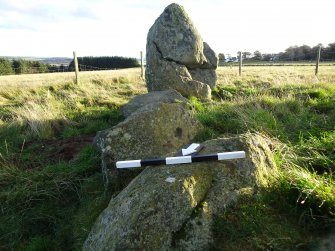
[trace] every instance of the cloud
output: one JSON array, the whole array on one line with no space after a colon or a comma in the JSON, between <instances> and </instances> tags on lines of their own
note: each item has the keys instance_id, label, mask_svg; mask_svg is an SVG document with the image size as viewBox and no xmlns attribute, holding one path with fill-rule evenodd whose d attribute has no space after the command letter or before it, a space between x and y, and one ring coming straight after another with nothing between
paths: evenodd
<instances>
[{"instance_id":1,"label":"cloud","mask_svg":"<svg viewBox=\"0 0 335 251\"><path fill-rule=\"evenodd\" d=\"M145 50L146 37L148 30L166 6L170 4L171 0L121 0L0 0L0 22L1 44L8 54L14 55L71 55L72 50L76 50L82 55L111 55L138 56L140 50ZM252 1L246 0L225 1L219 0L209 0L205 2L198 0L177 0L179 4L183 5L205 41L217 52L232 53L245 49L249 51L260 50L264 52L276 52L294 44L304 44L314 45L320 42L326 44L334 41L331 31L331 24L335 23L335 17L332 13L334 5L333 0L304 0L304 10L301 9L301 1L283 0L279 1L257 0ZM323 3L314 5L314 1L318 1Z\"/></svg>"},{"instance_id":2,"label":"cloud","mask_svg":"<svg viewBox=\"0 0 335 251\"><path fill-rule=\"evenodd\" d=\"M0 24L0 29L17 30L24 30L37 31L37 29L33 27L22 24L8 23L4 24Z\"/></svg>"},{"instance_id":3,"label":"cloud","mask_svg":"<svg viewBox=\"0 0 335 251\"><path fill-rule=\"evenodd\" d=\"M11 29L18 29L39 30L40 25L43 24L54 23L66 21L70 21L74 19L97 19L97 15L93 11L94 2L85 0L70 0L64 1L38 0L32 1L20 0L0 0L1 9L0 10L0 28Z\"/></svg>"},{"instance_id":4,"label":"cloud","mask_svg":"<svg viewBox=\"0 0 335 251\"><path fill-rule=\"evenodd\" d=\"M1 0L0 2L1 6L0 12L12 11L18 9L15 6L14 1L5 0Z\"/></svg>"},{"instance_id":5,"label":"cloud","mask_svg":"<svg viewBox=\"0 0 335 251\"><path fill-rule=\"evenodd\" d=\"M98 15L89 7L83 6L79 6L71 13L73 17L80 18L94 19L98 19Z\"/></svg>"}]
</instances>

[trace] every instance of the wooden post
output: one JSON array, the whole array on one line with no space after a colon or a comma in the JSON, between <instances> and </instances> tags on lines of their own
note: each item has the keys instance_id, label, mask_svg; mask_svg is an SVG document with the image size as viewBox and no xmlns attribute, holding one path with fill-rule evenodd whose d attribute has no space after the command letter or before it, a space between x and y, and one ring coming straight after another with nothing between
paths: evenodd
<instances>
[{"instance_id":1,"label":"wooden post","mask_svg":"<svg viewBox=\"0 0 335 251\"><path fill-rule=\"evenodd\" d=\"M144 79L144 70L143 55L143 51L140 51L141 63L141 78Z\"/></svg>"},{"instance_id":2,"label":"wooden post","mask_svg":"<svg viewBox=\"0 0 335 251\"><path fill-rule=\"evenodd\" d=\"M243 75L242 74L242 53L243 52L239 51L239 76Z\"/></svg>"},{"instance_id":3,"label":"wooden post","mask_svg":"<svg viewBox=\"0 0 335 251\"><path fill-rule=\"evenodd\" d=\"M316 64L315 73L316 77L318 74L319 63L320 59L321 50L321 46L320 44L317 54Z\"/></svg>"},{"instance_id":4,"label":"wooden post","mask_svg":"<svg viewBox=\"0 0 335 251\"><path fill-rule=\"evenodd\" d=\"M77 56L75 50L73 53L74 59L75 75L75 83L78 84L79 84L79 70Z\"/></svg>"}]
</instances>

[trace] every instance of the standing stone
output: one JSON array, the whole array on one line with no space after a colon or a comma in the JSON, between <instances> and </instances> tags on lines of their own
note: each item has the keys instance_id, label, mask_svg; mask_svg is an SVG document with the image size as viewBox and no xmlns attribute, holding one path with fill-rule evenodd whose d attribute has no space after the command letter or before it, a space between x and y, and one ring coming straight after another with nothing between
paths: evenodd
<instances>
[{"instance_id":1,"label":"standing stone","mask_svg":"<svg viewBox=\"0 0 335 251\"><path fill-rule=\"evenodd\" d=\"M203 52L204 48L203 41L198 31L182 6L173 3L166 8L149 31L148 36L148 42L153 43L163 58L169 60L182 64L190 68L195 68L207 61Z\"/></svg>"},{"instance_id":2,"label":"standing stone","mask_svg":"<svg viewBox=\"0 0 335 251\"><path fill-rule=\"evenodd\" d=\"M218 59L214 51L210 48L208 44L203 42L202 38L182 6L175 4L170 4L164 11L149 30L147 39L146 70L146 77L147 87L149 92L158 90L175 89L184 96L195 96L203 100L209 100L211 97L211 88L214 88L217 80L215 69L217 69Z\"/></svg>"}]
</instances>

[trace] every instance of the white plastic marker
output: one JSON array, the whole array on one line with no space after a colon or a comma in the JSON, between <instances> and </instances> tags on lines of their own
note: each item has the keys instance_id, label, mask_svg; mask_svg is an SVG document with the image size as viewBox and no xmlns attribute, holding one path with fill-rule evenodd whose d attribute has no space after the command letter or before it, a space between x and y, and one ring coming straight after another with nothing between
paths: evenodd
<instances>
[{"instance_id":1,"label":"white plastic marker","mask_svg":"<svg viewBox=\"0 0 335 251\"><path fill-rule=\"evenodd\" d=\"M245 155L246 156L244 151L236 151L232 152L229 152L210 154L203 155L187 156L170 157L158 159L139 160L117 161L116 163L116 167L119 168L132 168L149 166L158 165L169 165L182 164L198 162L211 161L238 159L245 158Z\"/></svg>"},{"instance_id":2,"label":"white plastic marker","mask_svg":"<svg viewBox=\"0 0 335 251\"><path fill-rule=\"evenodd\" d=\"M184 149L183 147L182 151L182 155L184 156L189 155L193 153L196 153L198 148L200 147L200 144L198 143L193 143L189 146L187 147L189 148Z\"/></svg>"}]
</instances>

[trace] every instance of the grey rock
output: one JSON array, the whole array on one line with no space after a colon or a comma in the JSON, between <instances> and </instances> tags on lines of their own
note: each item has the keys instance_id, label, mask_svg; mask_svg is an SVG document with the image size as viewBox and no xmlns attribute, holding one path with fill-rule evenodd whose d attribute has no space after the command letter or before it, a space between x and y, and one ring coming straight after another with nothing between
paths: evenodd
<instances>
[{"instance_id":1,"label":"grey rock","mask_svg":"<svg viewBox=\"0 0 335 251\"><path fill-rule=\"evenodd\" d=\"M186 66L175 63L175 62L164 60L158 51L155 45L151 43L147 43L147 65L145 73L146 77L147 87L149 92L156 91L160 91L170 89L174 89L180 92L180 88L186 83L190 80L192 80L192 78L186 67ZM150 55L148 58L148 54Z\"/></svg>"},{"instance_id":2,"label":"grey rock","mask_svg":"<svg viewBox=\"0 0 335 251\"><path fill-rule=\"evenodd\" d=\"M335 224L331 224L328 228L327 230L327 234L322 236L320 236L314 240L305 247L304 248L309 251L331 251L335 250Z\"/></svg>"},{"instance_id":3,"label":"grey rock","mask_svg":"<svg viewBox=\"0 0 335 251\"><path fill-rule=\"evenodd\" d=\"M199 33L191 20L185 11L183 7L174 3L166 7L163 12L155 22L148 32L148 41L156 45L159 49L161 55L165 59L180 63L190 68L200 65L207 61L204 55L203 41Z\"/></svg>"},{"instance_id":4,"label":"grey rock","mask_svg":"<svg viewBox=\"0 0 335 251\"><path fill-rule=\"evenodd\" d=\"M153 44L147 45L150 49L152 53L150 60L147 59L146 79L148 91L150 92L155 91L159 91L173 89L178 91L182 95L186 97L195 96L203 100L209 100L211 97L211 92L210 88L207 84L201 83L193 82L192 77L189 72L186 66L178 64L174 62L164 60L160 55L155 46ZM150 62L151 67L148 66L149 62Z\"/></svg>"},{"instance_id":5,"label":"grey rock","mask_svg":"<svg viewBox=\"0 0 335 251\"><path fill-rule=\"evenodd\" d=\"M204 101L212 99L211 98L211 89L209 85L205 84L202 82L195 80L189 80L186 85L181 89L181 93L187 93L187 96L194 96L199 98Z\"/></svg>"},{"instance_id":6,"label":"grey rock","mask_svg":"<svg viewBox=\"0 0 335 251\"><path fill-rule=\"evenodd\" d=\"M189 101L181 95L181 94L176 91L172 89L168 90L162 91L154 91L143 95L139 95L135 97L125 105L121 107L121 111L125 118L129 116L137 110L149 104L170 103L175 103L182 102L186 103Z\"/></svg>"},{"instance_id":7,"label":"grey rock","mask_svg":"<svg viewBox=\"0 0 335 251\"><path fill-rule=\"evenodd\" d=\"M248 134L237 137L216 139L203 143L202 154L238 150L246 150L246 158L238 160L207 162L180 165L148 167L129 184L126 188L110 201L109 205L98 218L83 246L83 250L208 250L213 239L212 232L213 216L234 203L241 194L252 193L260 186L266 186L268 177L272 175L276 169L271 151L266 138L261 135L253 134Z\"/></svg>"},{"instance_id":8,"label":"grey rock","mask_svg":"<svg viewBox=\"0 0 335 251\"><path fill-rule=\"evenodd\" d=\"M212 165L211 168L214 169L213 180L211 188L207 192L206 197L202 202L202 206L197 209L197 213L185 223L183 237L177 242L178 250L207 250L213 242L212 229L214 217L222 212L228 207L238 201L239 196L247 195L249 196L256 193L258 187L267 187L271 177L276 174L277 169L272 152L270 148L272 141L260 134L246 134L235 138L231 138L212 140L205 143L205 152L209 153L241 150L245 150L247 157L243 160L235 160L228 162L224 167L220 166L225 163L217 163L217 167Z\"/></svg>"},{"instance_id":9,"label":"grey rock","mask_svg":"<svg viewBox=\"0 0 335 251\"><path fill-rule=\"evenodd\" d=\"M215 86L216 78L215 70L217 66L217 58L215 53L202 39L183 7L177 4L170 4L164 11L149 30L147 38L146 57L146 80L148 91L158 91L170 89L175 89L184 96L195 96L203 100L209 100L211 91L208 85ZM197 72L197 69L204 69L203 73L194 73L195 78L190 74L189 70L193 70ZM203 82L200 84L192 81ZM199 77L199 75L205 75L205 77Z\"/></svg>"},{"instance_id":10,"label":"grey rock","mask_svg":"<svg viewBox=\"0 0 335 251\"><path fill-rule=\"evenodd\" d=\"M177 100L175 103L153 102L138 109L129 116L122 122L110 129L98 132L93 143L102 155L102 170L107 182L117 181L117 176L118 172L115 167L114 162L121 160L125 160L151 158L159 157L167 153L177 151L183 146L191 142L192 140L202 127L200 123L193 116L188 103Z\"/></svg>"},{"instance_id":11,"label":"grey rock","mask_svg":"<svg viewBox=\"0 0 335 251\"><path fill-rule=\"evenodd\" d=\"M217 69L218 63L218 56L216 54L206 42L204 42L204 54L207 60L201 67L203 69Z\"/></svg>"},{"instance_id":12,"label":"grey rock","mask_svg":"<svg viewBox=\"0 0 335 251\"><path fill-rule=\"evenodd\" d=\"M196 69L188 70L191 75L193 80L196 80L203 83L207 83L210 87L212 89L214 89L216 85L217 79L217 75L215 70L211 69L199 69L201 68Z\"/></svg>"},{"instance_id":13,"label":"grey rock","mask_svg":"<svg viewBox=\"0 0 335 251\"><path fill-rule=\"evenodd\" d=\"M331 237L329 234L329 236L320 240L316 243L310 244L310 246L308 246L306 250L313 251L334 251L335 249L335 237L334 233Z\"/></svg>"}]
</instances>

